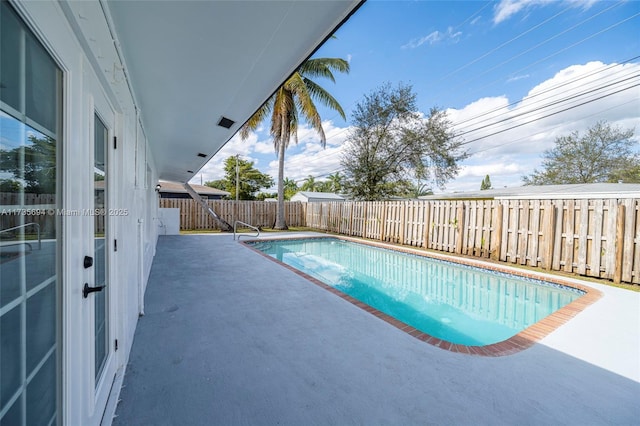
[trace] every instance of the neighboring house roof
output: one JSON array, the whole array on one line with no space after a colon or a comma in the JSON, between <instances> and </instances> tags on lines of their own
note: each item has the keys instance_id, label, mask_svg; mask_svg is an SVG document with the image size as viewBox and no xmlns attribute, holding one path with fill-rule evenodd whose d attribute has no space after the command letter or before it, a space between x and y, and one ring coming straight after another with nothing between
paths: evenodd
<instances>
[{"instance_id":1,"label":"neighboring house roof","mask_svg":"<svg viewBox=\"0 0 640 426\"><path fill-rule=\"evenodd\" d=\"M640 184L610 183L594 183L590 184L572 184L556 185L526 186L462 192L437 194L433 195L419 197L419 199L428 200L451 199L503 199L507 198L534 199L587 198L640 198Z\"/></svg>"},{"instance_id":2,"label":"neighboring house roof","mask_svg":"<svg viewBox=\"0 0 640 426\"><path fill-rule=\"evenodd\" d=\"M327 200L344 201L346 197L333 193L322 192L304 191L300 191L292 197L292 200L295 196L297 198L303 197L307 199L320 199Z\"/></svg>"},{"instance_id":3,"label":"neighboring house roof","mask_svg":"<svg viewBox=\"0 0 640 426\"><path fill-rule=\"evenodd\" d=\"M228 196L231 194L229 192L203 185L189 184L198 194L203 195L213 195L222 197L223 196ZM186 189L185 189L183 185L184 184L160 180L159 183L161 187L159 192L164 193L187 193Z\"/></svg>"}]
</instances>

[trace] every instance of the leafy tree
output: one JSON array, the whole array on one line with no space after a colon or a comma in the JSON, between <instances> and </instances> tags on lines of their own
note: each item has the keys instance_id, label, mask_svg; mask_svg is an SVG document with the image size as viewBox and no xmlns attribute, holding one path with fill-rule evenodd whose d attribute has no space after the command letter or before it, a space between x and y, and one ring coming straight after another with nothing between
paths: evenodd
<instances>
[{"instance_id":1,"label":"leafy tree","mask_svg":"<svg viewBox=\"0 0 640 426\"><path fill-rule=\"evenodd\" d=\"M636 162L636 164L631 164L622 168L622 169L612 172L608 181L614 183L618 182L631 183L640 183L640 162ZM629 162L632 163L632 161Z\"/></svg>"},{"instance_id":2,"label":"leafy tree","mask_svg":"<svg viewBox=\"0 0 640 426\"><path fill-rule=\"evenodd\" d=\"M264 201L266 199L275 198L277 197L277 193L276 193L261 192L256 195L255 199L260 201Z\"/></svg>"},{"instance_id":3,"label":"leafy tree","mask_svg":"<svg viewBox=\"0 0 640 426\"><path fill-rule=\"evenodd\" d=\"M17 147L10 150L0 149L0 171L4 173L10 173L16 181L23 185L25 193L50 194L56 194L56 173L57 169L56 160L56 141L48 136L38 137L34 135L29 135L29 145Z\"/></svg>"},{"instance_id":4,"label":"leafy tree","mask_svg":"<svg viewBox=\"0 0 640 426\"><path fill-rule=\"evenodd\" d=\"M207 186L225 191L227 191L228 183L229 182L225 179L220 179L218 180L205 182L205 186Z\"/></svg>"},{"instance_id":5,"label":"leafy tree","mask_svg":"<svg viewBox=\"0 0 640 426\"><path fill-rule=\"evenodd\" d=\"M640 182L640 154L633 149L637 147L637 141L633 141L634 130L615 127L601 120L591 127L582 136L577 130L566 136L561 136L556 139L554 148L545 151L543 154L542 171L535 170L531 175L522 177L525 185L574 184L579 183L614 182L621 179L627 182Z\"/></svg>"},{"instance_id":6,"label":"leafy tree","mask_svg":"<svg viewBox=\"0 0 640 426\"><path fill-rule=\"evenodd\" d=\"M416 179L428 182L432 182L441 187L458 173L460 160L466 158L467 154L461 150L461 142L454 137L451 124L443 111L433 108L427 117L417 111L416 98L411 86L401 84L393 89L388 83L366 95L353 111L352 128L341 161L345 174L345 189L354 199L377 200L401 194L406 191L406 183Z\"/></svg>"},{"instance_id":7,"label":"leafy tree","mask_svg":"<svg viewBox=\"0 0 640 426\"><path fill-rule=\"evenodd\" d=\"M0 192L4 192L13 193L21 192L23 190L23 186L22 185L19 181L11 179L0 179Z\"/></svg>"},{"instance_id":8,"label":"leafy tree","mask_svg":"<svg viewBox=\"0 0 640 426\"><path fill-rule=\"evenodd\" d=\"M239 200L254 200L257 192L264 188L268 188L274 185L272 177L254 168L254 163L235 156L231 156L224 161L225 178L217 181L206 182L206 185L212 187L224 190L230 192L232 200L236 198L236 161L239 168Z\"/></svg>"},{"instance_id":9,"label":"leafy tree","mask_svg":"<svg viewBox=\"0 0 640 426\"><path fill-rule=\"evenodd\" d=\"M274 147L278 155L278 202L275 229L287 229L284 213L284 200L285 196L284 181L284 162L285 152L292 138L297 144L297 132L300 116L320 135L320 142L324 148L326 142L326 138L322 125L322 120L315 104L316 100L345 117L343 109L334 97L311 79L320 77L329 79L335 83L334 71L349 73L350 67L348 61L337 58L317 58L305 61L301 66L261 107L247 122L241 129L241 138L246 139L251 131L255 131L263 121L269 117L271 122L270 133L273 139Z\"/></svg>"},{"instance_id":10,"label":"leafy tree","mask_svg":"<svg viewBox=\"0 0 640 426\"><path fill-rule=\"evenodd\" d=\"M481 183L480 190L485 190L492 189L492 186L489 175L487 174Z\"/></svg>"}]
</instances>

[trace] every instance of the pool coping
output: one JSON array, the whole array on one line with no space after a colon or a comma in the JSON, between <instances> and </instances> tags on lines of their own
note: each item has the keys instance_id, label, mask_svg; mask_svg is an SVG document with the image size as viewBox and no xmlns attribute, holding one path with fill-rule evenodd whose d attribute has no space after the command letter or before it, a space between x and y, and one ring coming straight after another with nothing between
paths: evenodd
<instances>
[{"instance_id":1,"label":"pool coping","mask_svg":"<svg viewBox=\"0 0 640 426\"><path fill-rule=\"evenodd\" d=\"M477 356L496 357L514 354L524 350L532 346L564 324L602 297L602 291L542 272L517 270L507 265L500 265L481 260L455 256L451 254L443 254L424 251L416 248L344 236L327 235L286 238L281 237L252 239L240 241L244 246L266 258L281 265L300 276L349 302L419 340L448 351ZM393 250L411 254L514 275L526 278L535 279L584 291L583 295L546 317L504 341L484 346L470 346L452 343L430 335L390 316L293 267L286 264L253 247L253 243L267 241L290 240L327 239L328 238L354 242L380 248Z\"/></svg>"}]
</instances>

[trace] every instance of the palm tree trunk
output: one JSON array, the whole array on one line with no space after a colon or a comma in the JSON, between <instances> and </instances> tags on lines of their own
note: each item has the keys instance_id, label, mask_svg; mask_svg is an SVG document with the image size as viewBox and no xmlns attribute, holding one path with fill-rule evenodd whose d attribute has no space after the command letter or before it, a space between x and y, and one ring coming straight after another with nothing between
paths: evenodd
<instances>
[{"instance_id":1,"label":"palm tree trunk","mask_svg":"<svg viewBox=\"0 0 640 426\"><path fill-rule=\"evenodd\" d=\"M288 229L285 219L285 214L284 185L284 159L285 155L286 145L283 140L278 146L278 195L277 206L276 221L274 229L279 230L284 230Z\"/></svg>"}]
</instances>

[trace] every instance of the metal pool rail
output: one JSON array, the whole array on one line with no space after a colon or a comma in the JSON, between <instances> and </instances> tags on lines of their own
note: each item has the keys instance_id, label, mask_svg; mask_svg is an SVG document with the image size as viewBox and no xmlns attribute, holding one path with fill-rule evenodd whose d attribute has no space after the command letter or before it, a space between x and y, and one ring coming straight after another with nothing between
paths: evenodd
<instances>
[{"instance_id":1,"label":"metal pool rail","mask_svg":"<svg viewBox=\"0 0 640 426\"><path fill-rule=\"evenodd\" d=\"M239 234L238 237L238 241L242 235L247 236L258 238L260 234L260 232L259 228L246 223L241 221L235 221L233 226L234 240L236 240L237 229L237 225L240 224L245 226L256 231L256 235L249 235Z\"/></svg>"},{"instance_id":2,"label":"metal pool rail","mask_svg":"<svg viewBox=\"0 0 640 426\"><path fill-rule=\"evenodd\" d=\"M21 225L1 230L0 229L0 233L3 233L18 229L27 227L28 226L34 226L36 227L38 243L38 249L41 249L40 224L33 222L29 223L28 223ZM19 243L23 243L26 241L22 241Z\"/></svg>"}]
</instances>

